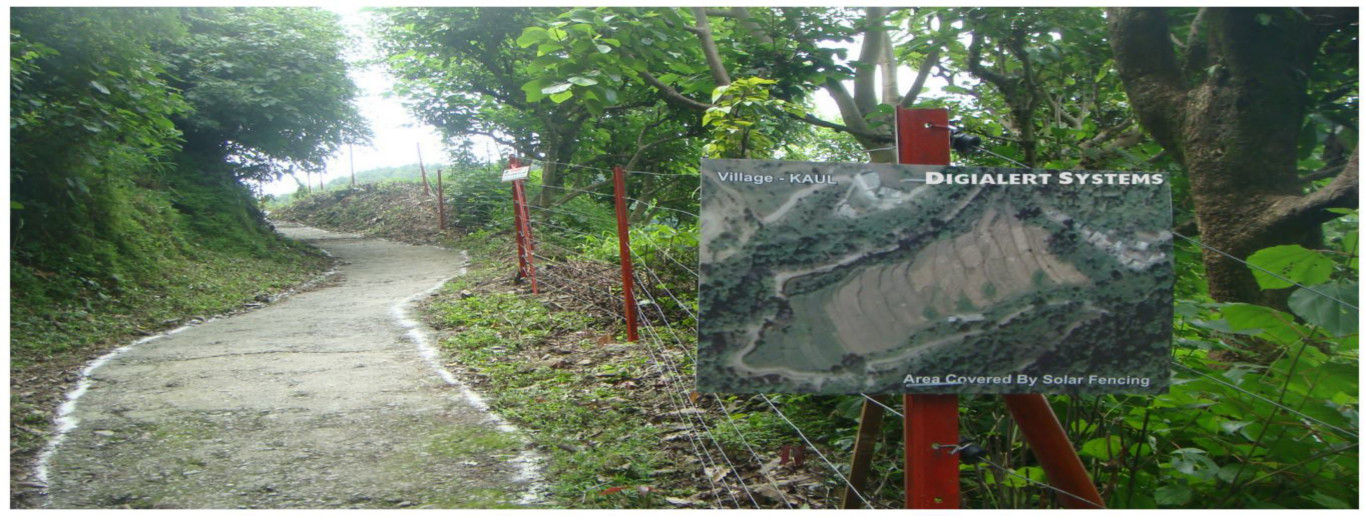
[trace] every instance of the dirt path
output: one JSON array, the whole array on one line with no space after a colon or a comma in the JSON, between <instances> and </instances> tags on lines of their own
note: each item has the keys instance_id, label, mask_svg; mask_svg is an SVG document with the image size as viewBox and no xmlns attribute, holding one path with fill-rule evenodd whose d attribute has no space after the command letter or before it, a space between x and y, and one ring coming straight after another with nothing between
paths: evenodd
<instances>
[{"instance_id":1,"label":"dirt path","mask_svg":"<svg viewBox=\"0 0 1366 520\"><path fill-rule=\"evenodd\" d=\"M343 261L338 282L247 314L211 321L128 348L90 371L88 391L62 409L76 425L64 434L39 470L46 473L51 508L160 507L187 508L288 507L486 507L524 503L534 470L534 457L512 429L482 409L480 400L429 361L427 339L405 310L410 300L460 272L464 259L455 252L333 233L282 223L281 232L321 246Z\"/></svg>"}]
</instances>

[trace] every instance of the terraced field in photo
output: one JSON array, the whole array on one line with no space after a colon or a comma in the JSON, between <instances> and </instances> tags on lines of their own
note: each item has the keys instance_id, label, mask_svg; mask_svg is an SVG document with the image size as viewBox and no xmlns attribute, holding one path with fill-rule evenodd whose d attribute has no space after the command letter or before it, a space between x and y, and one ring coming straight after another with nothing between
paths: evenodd
<instances>
[{"instance_id":1,"label":"terraced field in photo","mask_svg":"<svg viewBox=\"0 0 1366 520\"><path fill-rule=\"evenodd\" d=\"M1164 388L1170 336L1171 274L1170 193L1166 185L926 185L927 167L861 164L820 164L740 160L703 161L699 388L735 392L1056 392L1080 389L1076 384L1016 384L1014 376L1103 376L1121 382L1085 388L1103 392L1156 392ZM954 384L951 376L1013 376L1010 384ZM764 183L733 181L733 172L774 178ZM997 170L934 168L946 172L989 172ZM932 383L906 386L908 378Z\"/></svg>"}]
</instances>

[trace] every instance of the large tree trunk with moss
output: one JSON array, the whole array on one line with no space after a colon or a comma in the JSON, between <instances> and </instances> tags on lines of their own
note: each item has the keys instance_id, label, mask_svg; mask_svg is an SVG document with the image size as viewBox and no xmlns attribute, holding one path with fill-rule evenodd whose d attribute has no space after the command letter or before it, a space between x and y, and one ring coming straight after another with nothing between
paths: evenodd
<instances>
[{"instance_id":1,"label":"large tree trunk with moss","mask_svg":"<svg viewBox=\"0 0 1366 520\"><path fill-rule=\"evenodd\" d=\"M1305 195L1305 184L1297 173L1297 143L1307 107L1308 78L1326 35L1356 20L1356 9L1315 9L1205 8L1191 25L1191 36L1178 57L1166 10L1151 8L1113 8L1109 10L1111 41L1117 64L1136 115L1151 135L1181 162L1190 177L1190 190L1202 243L1241 259L1262 248L1293 242L1315 247L1320 242L1319 225L1333 216L1326 208L1357 206L1357 159L1354 151L1344 170L1326 187ZM1275 296L1260 291L1248 267L1208 248L1203 255L1211 296L1219 300L1274 304Z\"/></svg>"}]
</instances>

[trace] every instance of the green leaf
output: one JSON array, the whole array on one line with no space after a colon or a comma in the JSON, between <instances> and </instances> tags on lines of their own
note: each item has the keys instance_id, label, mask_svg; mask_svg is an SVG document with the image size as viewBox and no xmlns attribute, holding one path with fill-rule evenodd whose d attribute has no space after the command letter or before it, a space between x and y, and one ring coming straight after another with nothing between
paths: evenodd
<instances>
[{"instance_id":1,"label":"green leaf","mask_svg":"<svg viewBox=\"0 0 1366 520\"><path fill-rule=\"evenodd\" d=\"M23 210L24 208L23 204L20 203L16 201L12 201L10 202L11 210Z\"/></svg>"},{"instance_id":2,"label":"green leaf","mask_svg":"<svg viewBox=\"0 0 1366 520\"><path fill-rule=\"evenodd\" d=\"M1108 460L1121 452L1121 440L1118 436L1112 435L1104 438L1091 439L1084 443L1079 451L1080 455L1088 456L1100 459Z\"/></svg>"},{"instance_id":3,"label":"green leaf","mask_svg":"<svg viewBox=\"0 0 1366 520\"><path fill-rule=\"evenodd\" d=\"M575 85L587 87L588 86L593 86L599 83L595 80L580 76L569 77L568 82Z\"/></svg>"},{"instance_id":4,"label":"green leaf","mask_svg":"<svg viewBox=\"0 0 1366 520\"><path fill-rule=\"evenodd\" d=\"M90 85L103 94L108 95L111 93L109 89L97 81L90 81Z\"/></svg>"},{"instance_id":5,"label":"green leaf","mask_svg":"<svg viewBox=\"0 0 1366 520\"><path fill-rule=\"evenodd\" d=\"M542 91L545 80L538 79L525 83L521 88L526 94L527 102L531 102L533 103L545 98L546 96Z\"/></svg>"},{"instance_id":6,"label":"green leaf","mask_svg":"<svg viewBox=\"0 0 1366 520\"><path fill-rule=\"evenodd\" d=\"M1184 505L1190 501L1192 497L1192 493L1189 487L1183 484L1177 483L1160 487L1155 490L1155 500L1159 506L1179 506Z\"/></svg>"},{"instance_id":7,"label":"green leaf","mask_svg":"<svg viewBox=\"0 0 1366 520\"><path fill-rule=\"evenodd\" d=\"M573 84L568 82L565 82L540 89L542 94L551 95L559 94L568 91L572 88ZM563 98L567 99L568 97Z\"/></svg>"},{"instance_id":8,"label":"green leaf","mask_svg":"<svg viewBox=\"0 0 1366 520\"><path fill-rule=\"evenodd\" d=\"M712 103L716 103L721 97L723 97L729 88L729 84L725 86L719 86L714 89L713 90L711 98Z\"/></svg>"},{"instance_id":9,"label":"green leaf","mask_svg":"<svg viewBox=\"0 0 1366 520\"><path fill-rule=\"evenodd\" d=\"M607 54L612 51L612 47L602 44L597 44L596 47L599 52L603 54Z\"/></svg>"},{"instance_id":10,"label":"green leaf","mask_svg":"<svg viewBox=\"0 0 1366 520\"><path fill-rule=\"evenodd\" d=\"M1326 495L1319 491L1314 491L1308 498L1313 502L1328 508L1339 509L1350 509L1353 507L1346 502L1337 498Z\"/></svg>"},{"instance_id":11,"label":"green leaf","mask_svg":"<svg viewBox=\"0 0 1366 520\"><path fill-rule=\"evenodd\" d=\"M1313 285L1326 282L1332 274L1333 261L1319 252L1310 250L1298 245L1282 245L1259 250L1247 258L1248 263L1263 269L1251 268L1252 272L1260 287L1264 289L1277 289L1291 287L1297 283L1303 285ZM1279 277L1271 275L1265 271L1276 273Z\"/></svg>"},{"instance_id":12,"label":"green leaf","mask_svg":"<svg viewBox=\"0 0 1366 520\"><path fill-rule=\"evenodd\" d=\"M516 43L521 47L526 48L541 42L549 38L549 35L546 29L538 27L528 27L524 29L522 34L517 38Z\"/></svg>"},{"instance_id":13,"label":"green leaf","mask_svg":"<svg viewBox=\"0 0 1366 520\"><path fill-rule=\"evenodd\" d=\"M1291 344L1302 337L1302 333L1293 323L1293 318L1286 313L1266 307L1242 303L1233 303L1220 306L1222 315L1232 331L1239 334L1262 335L1281 344Z\"/></svg>"},{"instance_id":14,"label":"green leaf","mask_svg":"<svg viewBox=\"0 0 1366 520\"><path fill-rule=\"evenodd\" d=\"M563 45L556 42L547 42L540 44L537 48L537 56L544 56L563 49Z\"/></svg>"},{"instance_id":15,"label":"green leaf","mask_svg":"<svg viewBox=\"0 0 1366 520\"><path fill-rule=\"evenodd\" d=\"M1358 311L1340 302L1358 302L1358 284L1347 282L1334 282L1314 286L1312 291L1307 288L1301 288L1292 293L1288 303L1291 311L1309 323L1320 327L1334 336L1343 336L1358 333Z\"/></svg>"},{"instance_id":16,"label":"green leaf","mask_svg":"<svg viewBox=\"0 0 1366 520\"><path fill-rule=\"evenodd\" d=\"M572 91L566 90L552 94L549 96L552 102L559 103L563 102L573 97Z\"/></svg>"}]
</instances>

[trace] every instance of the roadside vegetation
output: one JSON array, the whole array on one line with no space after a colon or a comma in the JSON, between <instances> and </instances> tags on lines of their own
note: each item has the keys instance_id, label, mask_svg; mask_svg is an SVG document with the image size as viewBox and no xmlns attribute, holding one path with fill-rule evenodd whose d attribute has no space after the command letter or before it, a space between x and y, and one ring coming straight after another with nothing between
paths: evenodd
<instances>
[{"instance_id":1,"label":"roadside vegetation","mask_svg":"<svg viewBox=\"0 0 1366 520\"><path fill-rule=\"evenodd\" d=\"M320 251L280 237L266 220L252 192L251 183L275 178L291 169L315 169L341 142L363 140L366 131L350 101L356 95L341 57L342 34L333 15L313 9L14 8L10 13L10 216L11 504L24 508L40 485L30 475L32 458L46 442L59 401L84 363L134 338L269 301L275 295L321 274L333 263Z\"/></svg>"}]
</instances>

